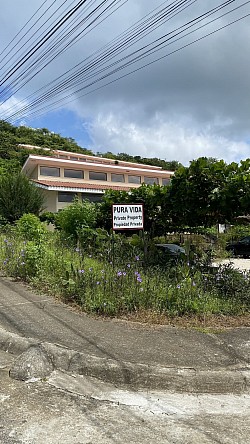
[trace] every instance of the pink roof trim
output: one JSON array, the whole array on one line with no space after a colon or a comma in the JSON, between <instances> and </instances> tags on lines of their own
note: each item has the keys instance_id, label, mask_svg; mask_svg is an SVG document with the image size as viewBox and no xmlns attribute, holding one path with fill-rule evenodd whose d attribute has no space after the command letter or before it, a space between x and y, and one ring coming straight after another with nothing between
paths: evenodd
<instances>
[{"instance_id":1,"label":"pink roof trim","mask_svg":"<svg viewBox=\"0 0 250 444\"><path fill-rule=\"evenodd\" d=\"M51 181L45 180L33 180L33 182L49 187L71 188L88 189L104 190L109 189L121 191L129 191L129 190L134 187L130 187L110 185L105 185L88 183L70 182Z\"/></svg>"}]
</instances>

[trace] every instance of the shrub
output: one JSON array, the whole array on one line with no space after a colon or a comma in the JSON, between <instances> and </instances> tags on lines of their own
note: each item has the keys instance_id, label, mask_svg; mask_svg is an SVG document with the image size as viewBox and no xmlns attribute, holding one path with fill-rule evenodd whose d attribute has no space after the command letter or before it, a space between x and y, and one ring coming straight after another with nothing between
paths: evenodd
<instances>
[{"instance_id":1,"label":"shrub","mask_svg":"<svg viewBox=\"0 0 250 444\"><path fill-rule=\"evenodd\" d=\"M33 214L28 213L30 214L25 214L16 222L16 226L17 232L23 239L28 240L40 241L43 236L45 235L46 231L46 229L38 217Z\"/></svg>"},{"instance_id":2,"label":"shrub","mask_svg":"<svg viewBox=\"0 0 250 444\"><path fill-rule=\"evenodd\" d=\"M83 228L94 228L96 223L97 211L95 204L85 201L81 202L80 200L76 199L72 204L67 207L63 209L56 215L55 220L55 224L57 228L63 231L65 235L73 238L75 242L77 241L79 229L80 230Z\"/></svg>"}]
</instances>

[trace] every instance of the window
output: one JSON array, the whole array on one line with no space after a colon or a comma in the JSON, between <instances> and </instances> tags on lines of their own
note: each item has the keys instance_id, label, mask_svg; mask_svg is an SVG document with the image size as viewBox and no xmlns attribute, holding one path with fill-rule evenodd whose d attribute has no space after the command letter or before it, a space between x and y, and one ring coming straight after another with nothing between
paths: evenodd
<instances>
[{"instance_id":1,"label":"window","mask_svg":"<svg viewBox=\"0 0 250 444\"><path fill-rule=\"evenodd\" d=\"M128 175L128 182L131 183L140 184L141 182L141 176L133 175Z\"/></svg>"},{"instance_id":2,"label":"window","mask_svg":"<svg viewBox=\"0 0 250 444\"><path fill-rule=\"evenodd\" d=\"M64 159L68 159L68 156L64 155L59 155L59 158Z\"/></svg>"},{"instance_id":3,"label":"window","mask_svg":"<svg viewBox=\"0 0 250 444\"><path fill-rule=\"evenodd\" d=\"M64 177L72 178L76 178L83 179L84 177L84 172L80 170L66 169L64 169Z\"/></svg>"},{"instance_id":4,"label":"window","mask_svg":"<svg viewBox=\"0 0 250 444\"><path fill-rule=\"evenodd\" d=\"M72 192L60 191L58 193L58 202L72 202L76 196L76 193Z\"/></svg>"},{"instance_id":5,"label":"window","mask_svg":"<svg viewBox=\"0 0 250 444\"><path fill-rule=\"evenodd\" d=\"M154 177L144 177L144 183L147 184L151 185L156 184L158 184L159 180L158 182L158 178Z\"/></svg>"},{"instance_id":6,"label":"window","mask_svg":"<svg viewBox=\"0 0 250 444\"><path fill-rule=\"evenodd\" d=\"M77 161L79 160L78 157L72 156L70 156L70 160L74 161L72 160Z\"/></svg>"},{"instance_id":7,"label":"window","mask_svg":"<svg viewBox=\"0 0 250 444\"><path fill-rule=\"evenodd\" d=\"M53 167L49 167L41 166L40 169L40 174L44 176L47 176L60 177L60 168Z\"/></svg>"},{"instance_id":8,"label":"window","mask_svg":"<svg viewBox=\"0 0 250 444\"><path fill-rule=\"evenodd\" d=\"M98 172L90 171L89 174L89 179L92 180L96 180L107 181L107 174L102 172Z\"/></svg>"},{"instance_id":9,"label":"window","mask_svg":"<svg viewBox=\"0 0 250 444\"><path fill-rule=\"evenodd\" d=\"M124 175L122 174L118 174L112 173L111 176L111 181L114 182L125 182Z\"/></svg>"},{"instance_id":10,"label":"window","mask_svg":"<svg viewBox=\"0 0 250 444\"><path fill-rule=\"evenodd\" d=\"M170 179L168 178L163 178L162 181L162 185L168 185L170 183Z\"/></svg>"},{"instance_id":11,"label":"window","mask_svg":"<svg viewBox=\"0 0 250 444\"><path fill-rule=\"evenodd\" d=\"M102 200L102 196L104 195L100 194L86 193L82 193L82 200L85 201L83 200L88 200L90 202L101 202Z\"/></svg>"}]
</instances>

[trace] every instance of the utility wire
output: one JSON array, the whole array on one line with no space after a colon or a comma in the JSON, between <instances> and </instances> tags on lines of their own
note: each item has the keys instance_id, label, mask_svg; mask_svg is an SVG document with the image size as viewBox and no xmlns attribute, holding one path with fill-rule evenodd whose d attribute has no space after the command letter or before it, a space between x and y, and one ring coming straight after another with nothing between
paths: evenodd
<instances>
[{"instance_id":1,"label":"utility wire","mask_svg":"<svg viewBox=\"0 0 250 444\"><path fill-rule=\"evenodd\" d=\"M79 3L63 16L63 18L58 21L54 28L53 28L43 37L39 40L38 44L32 47L25 56L22 57L6 74L0 81L0 86L7 80L31 58L56 32L63 26L66 21L82 7L87 0L81 0Z\"/></svg>"},{"instance_id":2,"label":"utility wire","mask_svg":"<svg viewBox=\"0 0 250 444\"><path fill-rule=\"evenodd\" d=\"M132 35L131 32L128 39L128 33L122 33L125 35L125 44L118 35L118 42L120 38L119 44L125 48L134 36L138 40L143 37L143 33L146 34L157 28L155 26L156 23L158 28L159 22L157 25L157 21L164 19L161 24L165 23L167 19L163 16L163 11L166 17L171 13L173 18L178 12L177 8L185 4L192 4L197 0L177 0L166 7L162 9L158 12L158 17L155 13L152 18L148 18L143 22L144 30L141 26L140 33L138 33L139 26L136 22L136 27L132 31ZM117 49L115 45L115 39L110 51L108 52L110 57ZM100 57L106 58L108 54L104 52ZM14 85L16 84L12 83L12 90ZM179 9L179 12L183 10L184 9ZM82 62L82 63L86 62L86 59ZM32 69L34 68L32 65ZM155 27L152 29L150 28ZM175 14L172 13L175 12ZM141 36L138 35L141 34ZM127 43L126 41L127 37ZM137 31L137 36L136 34ZM116 40L117 42L117 37ZM107 47L108 49L108 44Z\"/></svg>"},{"instance_id":3,"label":"utility wire","mask_svg":"<svg viewBox=\"0 0 250 444\"><path fill-rule=\"evenodd\" d=\"M173 54L229 26L249 16L249 13L221 27L174 50L116 78L102 85L83 94L78 95L83 91L90 88L97 83L104 81L108 77L113 76L122 70L129 67L134 64L139 62L162 49L207 26L225 16L237 10L250 3L250 0L211 20L191 30L191 28L232 3L236 0L228 0L209 11L194 19L178 28L159 38L126 56L109 64L109 65L96 71L90 72L82 78L78 78L74 79L74 86L78 85L80 81L88 82L78 89L69 94L67 94L44 107L43 104L50 100L52 96L49 91L44 95L37 98L31 103L19 110L9 116L10 119L16 119L17 117L28 116L32 110L33 117L38 116L49 110L56 109L59 104L72 102L71 97L81 97L94 92L123 78ZM67 80L69 88L73 88L69 77ZM56 96L59 91L54 90L53 92Z\"/></svg>"},{"instance_id":4,"label":"utility wire","mask_svg":"<svg viewBox=\"0 0 250 444\"><path fill-rule=\"evenodd\" d=\"M38 54L37 59L33 62L31 58L30 64L24 71L9 84L4 87L0 95L5 102L10 97L10 93L13 95L16 91L12 88L20 82L20 79L24 79L26 81L22 84L27 84L27 73L32 73L31 79L32 78L45 67L60 54L67 49L67 45L65 46L57 52L55 52L62 42L72 34L74 30L70 30L66 36L65 35L60 39L61 35L51 42L50 47L45 47L43 54ZM119 2L123 1L122 5L128 0L113 0L110 5L99 14L99 16L95 17L91 23L83 30L81 30L80 35L86 29L93 25L97 20L100 20L100 17L106 13L106 17L102 18L102 22L110 13L107 14L108 9L115 6L115 2ZM93 15L98 12L98 11L102 5L103 7L108 0L102 0L104 1L87 15L88 20ZM42 68L35 72L35 68L40 66L43 61L45 62ZM86 17L77 24L77 28L78 27L87 20ZM75 37L70 41L71 46L74 43ZM48 56L52 56L50 60L48 60Z\"/></svg>"},{"instance_id":5,"label":"utility wire","mask_svg":"<svg viewBox=\"0 0 250 444\"><path fill-rule=\"evenodd\" d=\"M28 25L39 11L47 2L49 0L44 0L44 1L40 7L37 10L30 18L26 23L17 33L12 39L0 53L0 57L16 39ZM21 37L15 45L15 46L20 43L20 42L27 34L30 30L29 30L23 35L25 36ZM12 47L12 49L6 54L2 60L0 60L0 62L1 64L5 57L11 53L14 47ZM31 29L35 26L33 25L32 25ZM53 4L54 2L57 0L54 0Z\"/></svg>"},{"instance_id":6,"label":"utility wire","mask_svg":"<svg viewBox=\"0 0 250 444\"><path fill-rule=\"evenodd\" d=\"M59 100L50 105L39 109L36 113L32 114L32 117L35 118L39 117L49 112L54 111L61 108L62 104L65 105L74 102L78 99L84 97L97 91L116 82L133 74L145 68L150 66L155 63L164 59L184 49L189 47L194 44L199 42L210 36L211 36L224 29L238 22L239 22L248 17L250 17L250 13L249 13L225 25L220 27L215 30L180 47L173 51L158 58L139 67L104 84L98 87L76 97L70 100L65 100L65 98ZM16 122L16 117L13 121L12 119L11 122ZM29 114L24 116L29 117ZM73 96L73 94L70 95Z\"/></svg>"}]
</instances>

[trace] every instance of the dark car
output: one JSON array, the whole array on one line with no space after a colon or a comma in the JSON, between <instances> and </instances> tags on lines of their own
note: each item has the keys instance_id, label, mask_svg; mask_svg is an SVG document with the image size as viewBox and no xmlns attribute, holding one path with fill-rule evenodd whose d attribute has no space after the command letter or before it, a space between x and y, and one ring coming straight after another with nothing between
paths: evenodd
<instances>
[{"instance_id":1,"label":"dark car","mask_svg":"<svg viewBox=\"0 0 250 444\"><path fill-rule=\"evenodd\" d=\"M179 257L184 255L184 257L186 253L184 248L176 244L156 244L157 249L162 251L166 254L173 257Z\"/></svg>"},{"instance_id":2,"label":"dark car","mask_svg":"<svg viewBox=\"0 0 250 444\"><path fill-rule=\"evenodd\" d=\"M233 255L238 256L249 257L250 255L250 236L247 236L236 242L227 243L226 250L232 253Z\"/></svg>"},{"instance_id":3,"label":"dark car","mask_svg":"<svg viewBox=\"0 0 250 444\"><path fill-rule=\"evenodd\" d=\"M151 260L148 262L154 263L158 265L165 266L170 266L182 261L186 260L186 254L185 249L176 244L155 244L156 250L155 249L155 254L151 256Z\"/></svg>"}]
</instances>

